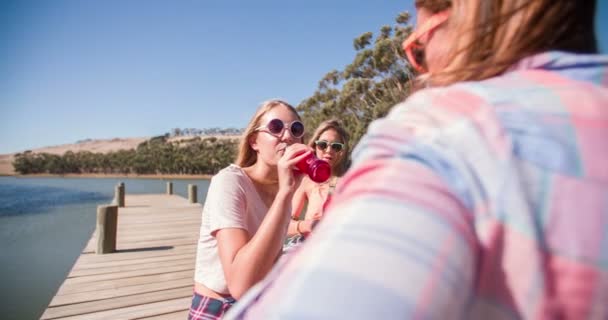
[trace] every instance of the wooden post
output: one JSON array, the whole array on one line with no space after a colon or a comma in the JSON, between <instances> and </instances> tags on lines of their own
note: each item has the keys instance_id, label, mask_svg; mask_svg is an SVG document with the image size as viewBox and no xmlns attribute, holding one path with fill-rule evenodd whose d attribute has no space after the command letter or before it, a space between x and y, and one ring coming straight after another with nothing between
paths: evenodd
<instances>
[{"instance_id":1,"label":"wooden post","mask_svg":"<svg viewBox=\"0 0 608 320\"><path fill-rule=\"evenodd\" d=\"M172 182L167 182L166 187L166 192L168 195L172 195L173 193L173 186Z\"/></svg>"},{"instance_id":2,"label":"wooden post","mask_svg":"<svg viewBox=\"0 0 608 320\"><path fill-rule=\"evenodd\" d=\"M119 207L125 207L125 188L124 183L120 182L115 188L115 195L116 203L118 206Z\"/></svg>"},{"instance_id":3,"label":"wooden post","mask_svg":"<svg viewBox=\"0 0 608 320\"><path fill-rule=\"evenodd\" d=\"M117 221L118 209L118 205L101 205L97 207L97 243L96 254L105 254L115 252L116 250Z\"/></svg>"},{"instance_id":4,"label":"wooden post","mask_svg":"<svg viewBox=\"0 0 608 320\"><path fill-rule=\"evenodd\" d=\"M188 187L188 194L189 202L192 203L197 203L197 185L193 184L189 184Z\"/></svg>"}]
</instances>

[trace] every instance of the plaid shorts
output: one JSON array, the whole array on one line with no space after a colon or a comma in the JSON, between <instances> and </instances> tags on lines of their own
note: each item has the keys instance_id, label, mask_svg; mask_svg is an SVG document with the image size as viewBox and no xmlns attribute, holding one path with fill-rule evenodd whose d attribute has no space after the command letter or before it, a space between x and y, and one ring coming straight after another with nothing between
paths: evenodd
<instances>
[{"instance_id":1,"label":"plaid shorts","mask_svg":"<svg viewBox=\"0 0 608 320\"><path fill-rule=\"evenodd\" d=\"M194 294L188 316L188 320L210 320L221 319L228 309L236 302L233 298L229 298L221 300L216 299L204 296L194 292Z\"/></svg>"}]
</instances>

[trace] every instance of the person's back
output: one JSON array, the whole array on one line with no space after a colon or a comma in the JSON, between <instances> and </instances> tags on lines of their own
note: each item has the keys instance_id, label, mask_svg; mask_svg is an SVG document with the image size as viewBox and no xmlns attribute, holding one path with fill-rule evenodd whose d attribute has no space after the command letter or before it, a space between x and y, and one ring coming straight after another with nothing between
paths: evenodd
<instances>
[{"instance_id":1,"label":"person's back","mask_svg":"<svg viewBox=\"0 0 608 320\"><path fill-rule=\"evenodd\" d=\"M605 161L608 157L608 91L608 57L584 56L553 52L522 61L520 65L524 69L472 86L472 90L488 100L490 107L485 116L496 117L497 128L484 128L487 134L498 134L494 139L486 138L497 157L484 165L470 153L468 163L475 166L475 177L479 177L483 193L475 204L475 230L480 246L480 261L476 277L477 293L469 317L483 318L487 315L508 317L512 311L528 318L543 318L598 319L608 317L608 240L608 166ZM484 209L484 203L492 206Z\"/></svg>"},{"instance_id":2,"label":"person's back","mask_svg":"<svg viewBox=\"0 0 608 320\"><path fill-rule=\"evenodd\" d=\"M396 192L404 205L416 203L436 209L434 220L426 231L435 231L434 236L445 240L436 266L421 256L418 265L390 270L382 268L388 282L394 282L398 273L427 277L429 302L444 290L435 286L455 285L464 279L469 291L450 298L457 306L459 298L466 299L463 310L452 310L464 318L497 319L514 316L585 319L608 317L608 310L598 308L598 301L608 296L608 240L608 166L603 162L608 156L608 57L582 56L555 52L532 57L521 62L521 68L487 81L463 83L444 88L427 90L410 98L407 104L398 105L387 118L373 124L359 147L358 162L365 158L368 164L391 153L413 158L438 176L447 191L455 196L456 203L435 196L430 189L426 198L420 192L402 191L378 187L378 192ZM390 174L395 182L417 179L433 189L436 183L431 176L411 177L425 171L401 167ZM341 194L340 202L349 202L359 188L374 188L365 178L347 187L352 195ZM387 218L385 223L366 221L368 227L399 223L400 218ZM476 265L461 265L459 254L470 254ZM433 314L433 305L426 305L424 311L439 319L442 314ZM386 250L388 242L364 252ZM408 251L396 238L392 244ZM404 139L403 131L415 131ZM422 143L409 143L413 136ZM461 206L458 210L447 210L454 205ZM356 281L348 280L351 290ZM414 224L417 217L408 217ZM391 150L386 147L392 141ZM359 172L367 169L358 167Z\"/></svg>"},{"instance_id":3,"label":"person's back","mask_svg":"<svg viewBox=\"0 0 608 320\"><path fill-rule=\"evenodd\" d=\"M249 293L229 316L272 319L306 318L385 319L390 318L461 319L608 319L608 165L608 56L596 55L592 27L593 1L514 0L510 1L454 0L430 13L419 7L419 18L433 24L416 35L425 41L428 88L422 89L392 109L388 116L373 123L353 152L353 164L338 187L327 217L298 253L259 287L262 292ZM443 1L416 0L435 4ZM281 307L272 303L281 298Z\"/></svg>"}]
</instances>

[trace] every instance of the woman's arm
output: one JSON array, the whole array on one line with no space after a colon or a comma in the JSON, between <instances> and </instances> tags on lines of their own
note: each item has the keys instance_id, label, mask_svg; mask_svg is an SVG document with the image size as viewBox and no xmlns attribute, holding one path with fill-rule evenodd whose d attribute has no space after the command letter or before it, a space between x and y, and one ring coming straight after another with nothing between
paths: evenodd
<instances>
[{"instance_id":1,"label":"woman's arm","mask_svg":"<svg viewBox=\"0 0 608 320\"><path fill-rule=\"evenodd\" d=\"M305 205L306 201L308 201L307 192L308 184L309 180L307 178L303 178L302 182L294 194L292 204L292 210L291 219L289 224L287 233L287 237L291 237L303 233L304 231L302 223L299 218Z\"/></svg>"},{"instance_id":2,"label":"woman's arm","mask_svg":"<svg viewBox=\"0 0 608 320\"><path fill-rule=\"evenodd\" d=\"M220 229L216 234L220 258L229 291L232 296L237 299L252 286L263 278L272 267L281 249L285 232L285 227L290 216L286 214L290 207L291 194L283 192L277 195L270 209L256 233L251 238L244 229L232 228Z\"/></svg>"},{"instance_id":3,"label":"woman's arm","mask_svg":"<svg viewBox=\"0 0 608 320\"><path fill-rule=\"evenodd\" d=\"M251 236L246 230L238 228L225 228L216 232L219 254L227 284L230 294L236 299L240 298L242 294L264 277L272 267L282 247L291 212L292 197L294 192L300 183L301 177L296 177L293 172L293 165L311 153L305 145L295 145L286 149L284 156L279 161L277 167L279 178L279 190L269 210L257 231Z\"/></svg>"}]
</instances>

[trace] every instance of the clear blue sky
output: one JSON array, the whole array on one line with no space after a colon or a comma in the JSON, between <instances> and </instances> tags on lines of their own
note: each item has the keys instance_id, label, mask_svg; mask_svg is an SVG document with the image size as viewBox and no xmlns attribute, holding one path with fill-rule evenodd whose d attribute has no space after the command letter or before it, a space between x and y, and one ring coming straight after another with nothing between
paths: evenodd
<instances>
[{"instance_id":1,"label":"clear blue sky","mask_svg":"<svg viewBox=\"0 0 608 320\"><path fill-rule=\"evenodd\" d=\"M0 154L21 151L31 148L69 143L88 138L138 137L160 135L174 128L244 127L259 103L273 97L281 97L295 105L313 93L320 78L330 70L343 68L355 56L351 41L363 32L376 31L384 24L392 24L398 12L412 9L412 0L357 1L345 0L270 1L170 0L159 1L129 0L88 1L84 0L23 1L1 0L0 5ZM599 0L601 16L597 30L607 30L608 0ZM599 37L603 53L608 51L607 34L603 32Z\"/></svg>"}]
</instances>

